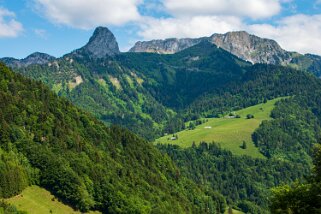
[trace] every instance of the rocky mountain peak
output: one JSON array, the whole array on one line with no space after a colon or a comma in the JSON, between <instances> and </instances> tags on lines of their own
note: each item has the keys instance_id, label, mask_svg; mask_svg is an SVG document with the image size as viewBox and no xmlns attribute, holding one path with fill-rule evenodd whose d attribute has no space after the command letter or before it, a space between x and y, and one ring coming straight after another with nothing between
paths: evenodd
<instances>
[{"instance_id":1,"label":"rocky mountain peak","mask_svg":"<svg viewBox=\"0 0 321 214\"><path fill-rule=\"evenodd\" d=\"M129 50L129 52L147 52L163 54L172 54L180 51L195 45L199 43L202 39L194 39L186 38L182 39L170 38L171 39L159 40L154 40L147 42L137 42L134 47Z\"/></svg>"},{"instance_id":2,"label":"rocky mountain peak","mask_svg":"<svg viewBox=\"0 0 321 214\"><path fill-rule=\"evenodd\" d=\"M280 64L289 59L289 54L279 46L279 44L273 40L261 38L250 34L244 31L238 31L234 32L229 32L225 34L214 34L209 38L211 42L233 54L245 60L256 63Z\"/></svg>"},{"instance_id":3,"label":"rocky mountain peak","mask_svg":"<svg viewBox=\"0 0 321 214\"><path fill-rule=\"evenodd\" d=\"M102 58L108 56L113 56L120 53L119 49L118 44L114 35L108 28L104 27L97 27L94 32L88 43L82 48L76 52L83 51L97 58Z\"/></svg>"},{"instance_id":4,"label":"rocky mountain peak","mask_svg":"<svg viewBox=\"0 0 321 214\"><path fill-rule=\"evenodd\" d=\"M34 53L33 53L28 56L21 61L23 61L25 65L36 64L45 64L51 61L55 60L55 57L52 56L45 53L36 52Z\"/></svg>"},{"instance_id":5,"label":"rocky mountain peak","mask_svg":"<svg viewBox=\"0 0 321 214\"><path fill-rule=\"evenodd\" d=\"M0 59L2 61L8 66L11 67L25 67L34 64L42 65L47 63L56 59L56 58L52 56L45 53L36 52L31 54L30 55L23 59L17 59L8 57Z\"/></svg>"},{"instance_id":6,"label":"rocky mountain peak","mask_svg":"<svg viewBox=\"0 0 321 214\"><path fill-rule=\"evenodd\" d=\"M174 53L178 52L195 45L202 41L208 41L229 52L235 55L244 60L254 63L282 64L288 64L291 60L291 53L284 50L280 47L278 43L273 40L258 37L250 34L245 31L237 31L235 32L230 32L223 34L213 34L212 36L195 39L177 39L155 40L143 42L137 42L130 52L143 52L166 53Z\"/></svg>"}]
</instances>

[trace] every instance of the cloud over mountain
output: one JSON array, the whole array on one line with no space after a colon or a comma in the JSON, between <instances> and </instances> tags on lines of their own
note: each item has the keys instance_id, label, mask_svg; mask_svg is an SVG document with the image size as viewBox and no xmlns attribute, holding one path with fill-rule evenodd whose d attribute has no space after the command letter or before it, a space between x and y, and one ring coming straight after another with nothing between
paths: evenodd
<instances>
[{"instance_id":1,"label":"cloud over mountain","mask_svg":"<svg viewBox=\"0 0 321 214\"><path fill-rule=\"evenodd\" d=\"M313 53L321 55L321 15L307 15L299 14L292 16L286 17L278 21L276 25L266 24L261 24L248 26L248 30L259 36L263 36L269 38L271 38L279 42L282 47L288 50L297 51L301 53Z\"/></svg>"},{"instance_id":2,"label":"cloud over mountain","mask_svg":"<svg viewBox=\"0 0 321 214\"><path fill-rule=\"evenodd\" d=\"M256 19L270 17L277 14L281 11L281 6L280 1L276 0L197 0L199 1L191 0L178 1L176 0L164 0L164 5L169 11L169 12L175 16L182 16L205 15L224 15L235 16L248 17Z\"/></svg>"},{"instance_id":3,"label":"cloud over mountain","mask_svg":"<svg viewBox=\"0 0 321 214\"><path fill-rule=\"evenodd\" d=\"M193 38L205 36L208 36L214 33L224 33L230 31L242 29L243 24L239 18L231 16L193 16L195 17L173 18L155 19L151 19L145 20L145 22L141 24L141 32L139 33L143 38L148 40L153 39L162 39L176 37L180 38L189 37Z\"/></svg>"}]
</instances>

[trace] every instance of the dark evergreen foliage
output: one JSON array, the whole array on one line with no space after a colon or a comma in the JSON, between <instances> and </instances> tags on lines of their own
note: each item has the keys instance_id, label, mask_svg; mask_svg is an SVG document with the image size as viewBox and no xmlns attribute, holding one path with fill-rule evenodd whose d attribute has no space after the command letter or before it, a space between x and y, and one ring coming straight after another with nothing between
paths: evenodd
<instances>
[{"instance_id":1,"label":"dark evergreen foliage","mask_svg":"<svg viewBox=\"0 0 321 214\"><path fill-rule=\"evenodd\" d=\"M28 162L15 162L14 167L20 168L18 184L10 194L14 194L30 183L38 182L69 203L83 210L95 208L110 212L149 212L160 213L165 210L169 212L190 212L203 213L207 210L222 212L225 207L224 197L212 190L217 190L226 197L229 205L237 206L247 213L264 213L268 207L269 188L284 183L289 183L296 179L301 180L310 172L312 148L314 144L320 142L321 102L321 81L311 74L287 67L260 64L252 65L211 44L205 42L173 55L163 55L143 53L125 53L112 58L94 59L85 55L79 56L67 55L49 65L33 65L16 71L48 84L60 96L66 97L73 103L92 114L106 124L116 124L126 127L139 135L151 140L166 133L171 134L186 128L184 123L190 121L188 128L193 129L202 122L201 118L222 116L234 111L279 97L288 97L278 103L271 116L273 120L263 122L253 135L255 144L268 159L264 160L247 157L236 157L226 151L222 151L217 145L204 143L185 150L171 146L158 146L162 151L170 156L163 156L149 144L136 136L118 127L111 126L107 128L87 114L75 108L66 100L59 100L42 85L7 72L9 76L0 81L0 109L2 150L6 155L23 156ZM319 66L299 60L301 64L318 74ZM80 76L83 82L75 86L75 78ZM198 189L187 177L203 187ZM20 90L27 81L29 90ZM170 157L177 164L180 170L171 162ZM246 144L239 145L246 149Z\"/></svg>"},{"instance_id":2,"label":"dark evergreen foliage","mask_svg":"<svg viewBox=\"0 0 321 214\"><path fill-rule=\"evenodd\" d=\"M314 169L312 174L306 182L302 183L297 182L290 185L284 185L274 189L273 192L273 196L271 199L271 212L276 214L287 213L292 213L296 214L301 213L320 213L321 211L320 195L321 185L320 173L321 153L321 147L319 143L314 150Z\"/></svg>"},{"instance_id":3,"label":"dark evergreen foliage","mask_svg":"<svg viewBox=\"0 0 321 214\"><path fill-rule=\"evenodd\" d=\"M173 163L169 157L163 155L152 145L128 131L116 126L107 127L97 120L72 105L69 101L59 98L40 82L32 81L13 73L1 63L0 66L0 191L1 197L9 197L18 193L31 183L37 183L49 190L63 201L82 211L97 209L107 213L209 213L224 212L225 206L225 199L219 194L211 190L203 190L191 181L180 175L180 171Z\"/></svg>"},{"instance_id":4,"label":"dark evergreen foliage","mask_svg":"<svg viewBox=\"0 0 321 214\"><path fill-rule=\"evenodd\" d=\"M296 179L303 179L303 176L310 172L304 163L294 163L272 159L255 159L245 156L235 156L229 151L222 150L218 144L201 143L199 146L194 146L190 148L182 149L177 146L167 145L158 145L158 148L164 153L169 155L180 168L182 174L193 180L197 183L208 186L210 188L215 189L222 193L226 198L228 203L232 205L239 206L243 211L252 210L257 210L249 213L267 213L269 204L268 197L271 195L269 189L278 185L285 183L289 183Z\"/></svg>"}]
</instances>

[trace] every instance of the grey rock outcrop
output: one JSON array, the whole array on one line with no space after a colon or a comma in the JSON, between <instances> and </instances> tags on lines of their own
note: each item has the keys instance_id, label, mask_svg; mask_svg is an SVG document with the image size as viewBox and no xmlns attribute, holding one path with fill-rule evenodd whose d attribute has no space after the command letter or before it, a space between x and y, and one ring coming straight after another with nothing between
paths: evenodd
<instances>
[{"instance_id":1,"label":"grey rock outcrop","mask_svg":"<svg viewBox=\"0 0 321 214\"><path fill-rule=\"evenodd\" d=\"M249 34L244 31L239 31L237 32L231 32L224 34L214 34L209 38L210 42L235 55L244 60L248 61L252 63L257 63L278 64L289 63L291 59L291 53L288 52L282 49L276 41L268 39L261 38L254 35Z\"/></svg>"},{"instance_id":2,"label":"grey rock outcrop","mask_svg":"<svg viewBox=\"0 0 321 214\"><path fill-rule=\"evenodd\" d=\"M56 59L56 58L50 55L44 53L36 52L32 54L23 59L17 59L8 57L0 59L0 60L10 67L16 67L20 68L21 67L25 67L34 64L43 65L41 64L46 64Z\"/></svg>"},{"instance_id":3,"label":"grey rock outcrop","mask_svg":"<svg viewBox=\"0 0 321 214\"><path fill-rule=\"evenodd\" d=\"M118 44L114 35L108 28L104 27L97 27L94 32L88 43L83 47L73 52L73 53L80 54L84 53L90 55L91 57L98 58L103 58L107 56L112 56L116 55L120 53Z\"/></svg>"},{"instance_id":4,"label":"grey rock outcrop","mask_svg":"<svg viewBox=\"0 0 321 214\"><path fill-rule=\"evenodd\" d=\"M261 38L254 35L249 34L244 31L239 31L235 32L229 32L225 34L213 34L212 36L195 39L177 39L155 40L143 42L137 42L134 47L130 49L130 52L151 52L163 54L172 54L178 52L195 45L202 41L208 41L229 52L235 55L244 60L254 63L282 64L286 64L290 62L292 53L286 51L281 48L278 43L273 40Z\"/></svg>"},{"instance_id":5,"label":"grey rock outcrop","mask_svg":"<svg viewBox=\"0 0 321 214\"><path fill-rule=\"evenodd\" d=\"M129 52L146 52L164 54L172 54L180 51L195 45L199 43L204 39L202 38L196 39L192 39L186 38L182 39L170 38L171 39L159 40L154 40L147 42L137 42L134 47L129 50Z\"/></svg>"}]
</instances>

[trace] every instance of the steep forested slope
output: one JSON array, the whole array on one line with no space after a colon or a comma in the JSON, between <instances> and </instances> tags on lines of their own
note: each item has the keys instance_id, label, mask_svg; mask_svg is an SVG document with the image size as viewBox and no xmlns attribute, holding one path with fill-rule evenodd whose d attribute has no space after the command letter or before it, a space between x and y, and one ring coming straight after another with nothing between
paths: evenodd
<instances>
[{"instance_id":1,"label":"steep forested slope","mask_svg":"<svg viewBox=\"0 0 321 214\"><path fill-rule=\"evenodd\" d=\"M192 145L191 147L183 149L178 146L168 145L157 145L164 153L169 155L180 168L183 174L198 183L201 183L217 190L227 198L228 203L237 206L245 212L256 213L266 213L270 204L271 193L270 188L283 184L288 184L292 181L304 181L309 173L311 173L313 148L318 144L315 163L317 165L313 171L315 175L308 179L308 183L301 185L297 183L293 185L293 190L288 186L283 186L276 190L272 208L273 213L287 213L288 209L296 213L318 213L321 204L312 202L317 200L317 195L320 188L320 178L318 170L320 157L321 101L321 92L320 87L316 87L314 91L304 91L302 87L301 93L294 96L279 101L271 114L272 119L267 121L263 121L259 128L253 133L252 137L255 144L266 159L256 159L244 156L233 156L231 152L221 150L220 142L212 143L202 143L198 146Z\"/></svg>"},{"instance_id":2,"label":"steep forested slope","mask_svg":"<svg viewBox=\"0 0 321 214\"><path fill-rule=\"evenodd\" d=\"M282 161L275 159L256 159L246 156L234 156L231 152L224 150L217 144L203 142L199 146L195 146L183 149L176 145L158 145L158 148L166 154L168 154L181 169L182 174L190 178L196 182L218 190L227 198L228 204L238 207L246 212L246 209L251 210L250 213L269 213L268 210L270 193L269 189L278 185L291 182L296 179L302 179L305 175L309 173L309 168L303 163L294 163Z\"/></svg>"},{"instance_id":3,"label":"steep forested slope","mask_svg":"<svg viewBox=\"0 0 321 214\"><path fill-rule=\"evenodd\" d=\"M251 65L241 60L229 53L208 42L203 42L183 51L173 55L164 55L140 53L127 53L118 57L118 62L135 70L147 79L143 86L161 103L176 110L183 109L192 102L198 99L200 95L221 87L233 81L240 79L242 75L247 71L244 68Z\"/></svg>"},{"instance_id":4,"label":"steep forested slope","mask_svg":"<svg viewBox=\"0 0 321 214\"><path fill-rule=\"evenodd\" d=\"M154 147L130 132L117 127L107 127L86 113L73 106L69 101L59 98L41 83L26 79L20 75L15 74L0 63L0 151L1 155L0 166L0 197L8 197L18 193L29 184L38 184L46 188L66 203L82 211L97 209L107 213L147 213L151 212L160 213L187 213L191 212L198 213L205 211L212 212L223 211L225 207L224 198L211 190L205 193L193 183L181 176L179 171L168 157L163 155Z\"/></svg>"},{"instance_id":5,"label":"steep forested slope","mask_svg":"<svg viewBox=\"0 0 321 214\"><path fill-rule=\"evenodd\" d=\"M201 116L217 115L270 99L281 96L289 96L276 103L276 106L271 113L272 120L264 121L252 136L254 143L266 158L265 160L257 160L246 157L233 157L230 153L221 151L220 147L214 144L202 144L198 147L193 146L184 150L174 146L159 146L160 149L171 156L178 166L182 169L182 173L197 182L205 184L217 189L226 196L229 202L238 206L244 211L255 213L265 212L255 205L268 209L270 193L269 188L279 184L288 183L292 180L303 179L309 174L312 166L311 156L314 145L320 143L321 105L321 84L319 79L305 72L295 70L288 68L263 65L256 65L249 70L244 77L243 82L233 83L219 93L208 94L191 105L186 113L180 116L187 118ZM294 197L295 192L288 196L285 189L280 193L282 197ZM295 206L289 199L288 206ZM305 200L309 197L306 193Z\"/></svg>"},{"instance_id":6,"label":"steep forested slope","mask_svg":"<svg viewBox=\"0 0 321 214\"><path fill-rule=\"evenodd\" d=\"M321 164L321 147L319 143L314 149L313 155L314 159L314 169L312 174L308 178L306 182L302 183L296 182L290 185L284 185L274 189L273 192L273 196L271 199L271 204L270 208L272 213L280 214L285 213L320 213L321 209L320 199L321 181L321 172L320 168Z\"/></svg>"},{"instance_id":7,"label":"steep forested slope","mask_svg":"<svg viewBox=\"0 0 321 214\"><path fill-rule=\"evenodd\" d=\"M129 69L123 67L109 58L103 60L86 58L86 57L77 59L69 57L65 57L45 65L35 65L18 69L18 72L29 77L42 81L51 87L60 96L66 97L78 106L90 112L95 116L108 124L117 124L122 125L134 131L138 134L147 138L155 135L161 129L162 125L172 114L170 111L156 101L141 85L142 79L134 72Z\"/></svg>"},{"instance_id":8,"label":"steep forested slope","mask_svg":"<svg viewBox=\"0 0 321 214\"><path fill-rule=\"evenodd\" d=\"M44 65L33 65L16 69L19 73L44 82L54 91L109 125L113 123L121 125L150 140L165 133L172 133L185 128L185 122L206 117L219 117L230 112L280 97L288 98L278 103L272 113L272 120L264 122L253 134L253 141L266 159L252 159L248 157L236 157L212 145L182 150L176 147L160 148L164 153L169 154L181 170L177 169L167 156L163 157L156 149L139 138L119 128L111 126L107 128L86 114L72 106L69 102L60 100L58 105L50 100L58 98L49 92L47 88L37 83L40 88L37 93L19 92L17 97L34 100L21 107L17 101L12 104L10 100L5 102L4 109L13 109L3 115L12 115L19 127L9 125L10 129L2 135L8 136L6 142L31 142L30 144L20 143L9 144L4 142L3 152L14 160L26 159L27 161L12 161L14 167L21 169L17 181L21 186L12 192L18 192L31 182L39 183L54 192L62 198L84 210L92 207L116 212L120 211L137 210L142 212L166 210L170 212L199 211L211 206L212 211L223 207L224 201L221 196L212 191L217 189L227 197L228 203L254 213L265 212L268 206L269 188L284 182L288 183L296 179L302 180L310 171L311 163L311 149L320 139L320 103L321 81L312 74L287 67L260 64L252 65L207 42L202 42L195 46L173 55L164 55L144 53L128 53L98 58L86 53L69 54ZM211 197L207 198L194 184L184 178L185 176L206 188ZM15 92L18 84L3 83L4 89ZM67 182L65 178L60 178L61 173L71 178L76 187ZM66 191L60 191L61 186L53 181L63 182L62 186L69 185ZM11 113L26 108L26 112ZM60 169L56 175L52 168ZM211 205L204 204L208 198ZM132 192L134 186L138 191ZM160 205L153 207L156 202ZM15 151L12 155L9 151Z\"/></svg>"},{"instance_id":9,"label":"steep forested slope","mask_svg":"<svg viewBox=\"0 0 321 214\"><path fill-rule=\"evenodd\" d=\"M210 43L205 42L175 55L139 54L131 53L119 55L115 57L107 57L100 59L92 58L89 54L77 55L69 54L48 64L40 65L33 65L16 69L16 71L34 79L40 80L47 84L59 95L66 97L78 106L92 113L98 118L107 123L119 124L148 139L153 139L161 134L163 130L176 114L177 111L184 108L203 94L223 86L227 83L240 78L247 71L243 68L250 65Z\"/></svg>"},{"instance_id":10,"label":"steep forested slope","mask_svg":"<svg viewBox=\"0 0 321 214\"><path fill-rule=\"evenodd\" d=\"M282 96L290 96L300 94L306 92L320 89L321 85L320 80L311 74L306 72L297 70L287 67L259 64L247 68L247 72L243 75L241 79L237 81L232 81L223 88L220 88L214 91L209 91L206 95L201 97L194 102L187 108L189 113L205 116L214 116L218 114L237 109L264 102L264 100L268 100Z\"/></svg>"}]
</instances>

